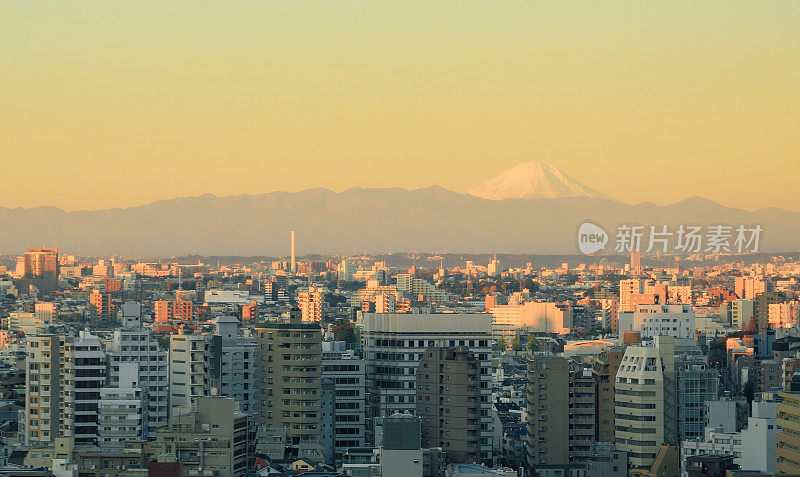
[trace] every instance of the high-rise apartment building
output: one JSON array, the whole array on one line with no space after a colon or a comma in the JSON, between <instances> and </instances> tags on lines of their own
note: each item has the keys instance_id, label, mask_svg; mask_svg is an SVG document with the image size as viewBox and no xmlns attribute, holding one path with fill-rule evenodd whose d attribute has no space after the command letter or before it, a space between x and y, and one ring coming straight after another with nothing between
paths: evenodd
<instances>
[{"instance_id":1,"label":"high-rise apartment building","mask_svg":"<svg viewBox=\"0 0 800 477\"><path fill-rule=\"evenodd\" d=\"M148 405L147 390L139 386L139 374L140 368L136 362L120 363L117 384L113 387L105 387L100 390L100 399L98 405L99 422L98 433L98 445L105 447L123 448L126 442L148 440Z\"/></svg>"},{"instance_id":2,"label":"high-rise apartment building","mask_svg":"<svg viewBox=\"0 0 800 477\"><path fill-rule=\"evenodd\" d=\"M624 347L611 347L605 349L601 354L591 359L592 372L596 383L596 441L614 442L615 430L615 399L614 390L616 375L624 353Z\"/></svg>"},{"instance_id":3,"label":"high-rise apartment building","mask_svg":"<svg viewBox=\"0 0 800 477\"><path fill-rule=\"evenodd\" d=\"M128 321L129 328L119 328L114 331L113 339L107 351L108 371L108 381L107 386L112 388L126 385L132 378L121 379L123 367L132 364L138 368L136 374L137 387L141 388L142 394L146 399L142 413L144 437L153 436L158 427L166 425L169 411L169 392L168 351L163 349L158 342L150 329L138 326L132 321Z\"/></svg>"},{"instance_id":4,"label":"high-rise apartment building","mask_svg":"<svg viewBox=\"0 0 800 477\"><path fill-rule=\"evenodd\" d=\"M298 305L300 309L303 322L321 322L324 317L325 305L325 301L324 297L325 293L323 288L311 285L308 289L298 293Z\"/></svg>"},{"instance_id":5,"label":"high-rise apartment building","mask_svg":"<svg viewBox=\"0 0 800 477\"><path fill-rule=\"evenodd\" d=\"M107 292L103 292L95 288L91 293L89 297L89 301L92 308L92 313L97 320L108 321L116 317L116 308L113 303L111 294Z\"/></svg>"},{"instance_id":6,"label":"high-rise apartment building","mask_svg":"<svg viewBox=\"0 0 800 477\"><path fill-rule=\"evenodd\" d=\"M426 349L442 347L467 347L476 357L479 363L481 379L480 384L480 461L492 460L492 434L493 429L491 413L491 315L482 313L432 314L399 313L391 314L364 313L361 323L361 335L364 357L367 363L367 374L369 401L369 417L386 417L396 413L416 414L417 410L416 395L416 371Z\"/></svg>"},{"instance_id":7,"label":"high-rise apartment building","mask_svg":"<svg viewBox=\"0 0 800 477\"><path fill-rule=\"evenodd\" d=\"M256 328L256 408L259 418L259 449L274 458L306 458L324 462L324 452L320 441L321 421L321 348L322 328L317 324L303 322L297 307L290 314L289 323L269 322L260 323Z\"/></svg>"},{"instance_id":8,"label":"high-rise apartment building","mask_svg":"<svg viewBox=\"0 0 800 477\"><path fill-rule=\"evenodd\" d=\"M615 444L617 449L628 453L631 468L649 469L653 464L662 444L678 444L678 428L677 389L674 353L674 338L670 336L656 336L651 346L627 346L617 374L615 388L616 409L615 416L616 429Z\"/></svg>"},{"instance_id":9,"label":"high-rise apartment building","mask_svg":"<svg viewBox=\"0 0 800 477\"><path fill-rule=\"evenodd\" d=\"M98 404L100 393L106 382L106 357L100 339L86 331L81 331L77 339L61 335L46 335L30 336L27 341L26 382L25 439L29 445L52 443L56 437L73 436L77 444L87 444L96 443L98 434Z\"/></svg>"},{"instance_id":10,"label":"high-rise apartment building","mask_svg":"<svg viewBox=\"0 0 800 477\"><path fill-rule=\"evenodd\" d=\"M675 357L675 364L678 394L678 431L680 440L700 439L704 436L706 421L706 401L716 400L719 396L719 380L718 371L707 363L707 358L701 354L681 354Z\"/></svg>"},{"instance_id":11,"label":"high-rise apartment building","mask_svg":"<svg viewBox=\"0 0 800 477\"><path fill-rule=\"evenodd\" d=\"M528 466L532 469L538 466L564 466L570 463L585 461L591 456L591 445L595 435L595 413L596 385L591 369L585 368L580 364L567 358L548 355L534 355L528 361L526 396L527 420L527 432L526 451Z\"/></svg>"},{"instance_id":12,"label":"high-rise apartment building","mask_svg":"<svg viewBox=\"0 0 800 477\"><path fill-rule=\"evenodd\" d=\"M754 304L753 300L745 299L736 299L731 302L731 326L737 329L745 329L748 325L754 313Z\"/></svg>"},{"instance_id":13,"label":"high-rise apartment building","mask_svg":"<svg viewBox=\"0 0 800 477\"><path fill-rule=\"evenodd\" d=\"M170 335L170 405L172 409L188 406L192 401L204 396L217 396L234 398L244 413L253 411L256 398L253 380L255 365L255 342L251 338L238 336L238 320L234 317L224 316L216 319L214 334Z\"/></svg>"},{"instance_id":14,"label":"high-rise apartment building","mask_svg":"<svg viewBox=\"0 0 800 477\"><path fill-rule=\"evenodd\" d=\"M322 375L334 382L333 412L333 444L334 454L331 459L335 462L341 462L344 451L349 448L365 447L366 441L366 365L364 360L355 354L353 350L345 350L343 342L336 342L324 341L322 345Z\"/></svg>"},{"instance_id":15,"label":"high-rise apartment building","mask_svg":"<svg viewBox=\"0 0 800 477\"><path fill-rule=\"evenodd\" d=\"M448 457L450 462L459 463L470 463L480 461L480 385L481 379L479 361L468 347L458 347L454 348L429 348L424 351L416 372L416 413L420 420L422 428L422 447L441 447Z\"/></svg>"}]
</instances>

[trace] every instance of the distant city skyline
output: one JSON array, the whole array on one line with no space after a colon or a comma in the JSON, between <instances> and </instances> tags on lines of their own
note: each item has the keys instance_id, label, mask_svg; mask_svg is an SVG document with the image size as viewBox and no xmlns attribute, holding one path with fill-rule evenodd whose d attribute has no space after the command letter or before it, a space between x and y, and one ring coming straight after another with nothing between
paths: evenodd
<instances>
[{"instance_id":1,"label":"distant city skyline","mask_svg":"<svg viewBox=\"0 0 800 477\"><path fill-rule=\"evenodd\" d=\"M355 186L419 188L434 184L463 193L520 162L550 162L577 180L626 203L673 203L694 195L748 210L769 206L798 210L800 190L793 182L800 171L800 34L797 3L736 1L574 4L555 2L377 3L346 0L329 4L268 2L247 5L141 2L94 5L90 8L22 2L3 5L0 26L10 40L0 45L3 93L0 97L0 155L3 159L0 207L56 206L69 210L136 206L162 199L211 193L222 196L324 187L339 191Z\"/></svg>"}]
</instances>

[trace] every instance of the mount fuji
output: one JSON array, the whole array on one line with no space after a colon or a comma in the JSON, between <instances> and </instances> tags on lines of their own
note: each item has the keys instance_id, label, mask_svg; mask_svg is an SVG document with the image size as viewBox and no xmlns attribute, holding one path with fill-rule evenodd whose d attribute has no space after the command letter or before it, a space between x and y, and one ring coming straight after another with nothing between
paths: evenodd
<instances>
[{"instance_id":1,"label":"mount fuji","mask_svg":"<svg viewBox=\"0 0 800 477\"><path fill-rule=\"evenodd\" d=\"M589 197L610 199L608 196L586 186L569 176L557 167L546 163L529 162L520 164L487 181L467 192L474 196L490 200L519 199L551 199L567 197Z\"/></svg>"}]
</instances>

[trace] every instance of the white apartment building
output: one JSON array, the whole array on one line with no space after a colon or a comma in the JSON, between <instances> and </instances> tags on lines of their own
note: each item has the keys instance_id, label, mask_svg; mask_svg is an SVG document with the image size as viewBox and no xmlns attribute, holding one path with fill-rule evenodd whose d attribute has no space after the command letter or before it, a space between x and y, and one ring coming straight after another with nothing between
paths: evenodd
<instances>
[{"instance_id":1,"label":"white apartment building","mask_svg":"<svg viewBox=\"0 0 800 477\"><path fill-rule=\"evenodd\" d=\"M140 367L134 362L120 363L117 386L103 388L100 392L100 399L98 404L99 420L99 428L98 445L105 447L123 448L128 441L148 440L148 410L147 389L139 387L139 378Z\"/></svg>"},{"instance_id":2,"label":"white apartment building","mask_svg":"<svg viewBox=\"0 0 800 477\"><path fill-rule=\"evenodd\" d=\"M694 341L696 329L695 322L695 314L691 305L679 304L641 304L636 305L633 312L620 313L619 322L619 335L621 339L625 331L640 331L642 338L652 338L656 336L670 336L681 340Z\"/></svg>"},{"instance_id":3,"label":"white apartment building","mask_svg":"<svg viewBox=\"0 0 800 477\"><path fill-rule=\"evenodd\" d=\"M397 290L403 293L406 298L417 301L421 298L425 301L436 303L445 303L449 298L449 294L428 281L423 279L415 278L410 274L399 274L396 276L397 284Z\"/></svg>"},{"instance_id":4,"label":"white apartment building","mask_svg":"<svg viewBox=\"0 0 800 477\"><path fill-rule=\"evenodd\" d=\"M676 375L674 359L674 338L670 336L656 336L651 346L628 346L619 367L615 384L615 449L628 453L630 466L634 468L650 468L654 461L662 443L677 444L678 434L678 420Z\"/></svg>"},{"instance_id":5,"label":"white apartment building","mask_svg":"<svg viewBox=\"0 0 800 477\"><path fill-rule=\"evenodd\" d=\"M344 350L344 342L336 342L324 341L322 345L322 374L328 379L333 380L335 386L333 403L334 453L335 462L341 462L343 453L346 449L364 447L366 443L366 362L355 354L354 350Z\"/></svg>"},{"instance_id":6,"label":"white apartment building","mask_svg":"<svg viewBox=\"0 0 800 477\"><path fill-rule=\"evenodd\" d=\"M238 320L234 317L221 317L216 320L214 334L170 335L170 377L169 400L171 409L188 406L199 397L208 396L218 396L234 398L244 413L254 410L255 395L253 374L255 366L255 342L251 338L238 336Z\"/></svg>"},{"instance_id":7,"label":"white apartment building","mask_svg":"<svg viewBox=\"0 0 800 477\"><path fill-rule=\"evenodd\" d=\"M133 328L119 328L114 331L113 340L107 352L108 360L108 387L117 387L126 384L121 379L121 370L124 365L132 363L138 367L137 376L137 382L147 400L142 415L145 423L144 436L154 436L157 428L167 424L169 415L169 385L168 354L167 350L162 349L150 329L142 327Z\"/></svg>"},{"instance_id":8,"label":"white apartment building","mask_svg":"<svg viewBox=\"0 0 800 477\"><path fill-rule=\"evenodd\" d=\"M360 322L362 343L367 369L367 389L370 397L368 417L386 417L398 413L416 414L416 370L423 353L428 347L448 347L465 346L470 348L480 363L480 416L481 436L480 447L482 460L491 459L493 427L491 413L491 362L492 322L491 315L482 313L461 313L421 314L411 313L389 314L364 313Z\"/></svg>"}]
</instances>

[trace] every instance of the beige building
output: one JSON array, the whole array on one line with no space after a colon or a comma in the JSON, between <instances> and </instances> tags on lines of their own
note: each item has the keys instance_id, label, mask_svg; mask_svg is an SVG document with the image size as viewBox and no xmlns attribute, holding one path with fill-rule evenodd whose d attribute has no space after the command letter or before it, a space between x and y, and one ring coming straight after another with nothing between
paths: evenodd
<instances>
[{"instance_id":1,"label":"beige building","mask_svg":"<svg viewBox=\"0 0 800 477\"><path fill-rule=\"evenodd\" d=\"M258 447L260 451L274 458L306 458L317 462L324 461L323 448L321 441L321 351L322 329L318 324L302 322L299 309L294 308L288 323L270 322L259 324L256 329L256 409L258 413L259 427Z\"/></svg>"},{"instance_id":2,"label":"beige building","mask_svg":"<svg viewBox=\"0 0 800 477\"><path fill-rule=\"evenodd\" d=\"M233 398L199 398L188 408L181 409L170 417L168 425L158 429L155 441L149 444L149 453L156 458L158 462L180 462L185 476L197 475L210 476L240 476L245 474L252 463L256 449L256 423L253 415L242 413Z\"/></svg>"},{"instance_id":3,"label":"beige building","mask_svg":"<svg viewBox=\"0 0 800 477\"><path fill-rule=\"evenodd\" d=\"M572 360L551 355L533 355L528 362L526 397L527 417L527 432L526 451L528 466L533 468L540 465L564 465L587 460L591 454L591 444L595 436L595 382L591 370Z\"/></svg>"},{"instance_id":4,"label":"beige building","mask_svg":"<svg viewBox=\"0 0 800 477\"><path fill-rule=\"evenodd\" d=\"M795 392L780 392L779 397L781 400L777 407L777 416L776 423L780 430L777 435L777 449L776 453L777 465L777 472L780 474L800 474L800 394Z\"/></svg>"},{"instance_id":5,"label":"beige building","mask_svg":"<svg viewBox=\"0 0 800 477\"><path fill-rule=\"evenodd\" d=\"M462 462L471 463L480 460L480 363L467 346L456 348L428 348L423 354L416 372L417 378L416 389L417 416L421 419L423 447L441 447L448 457L450 462Z\"/></svg>"}]
</instances>

